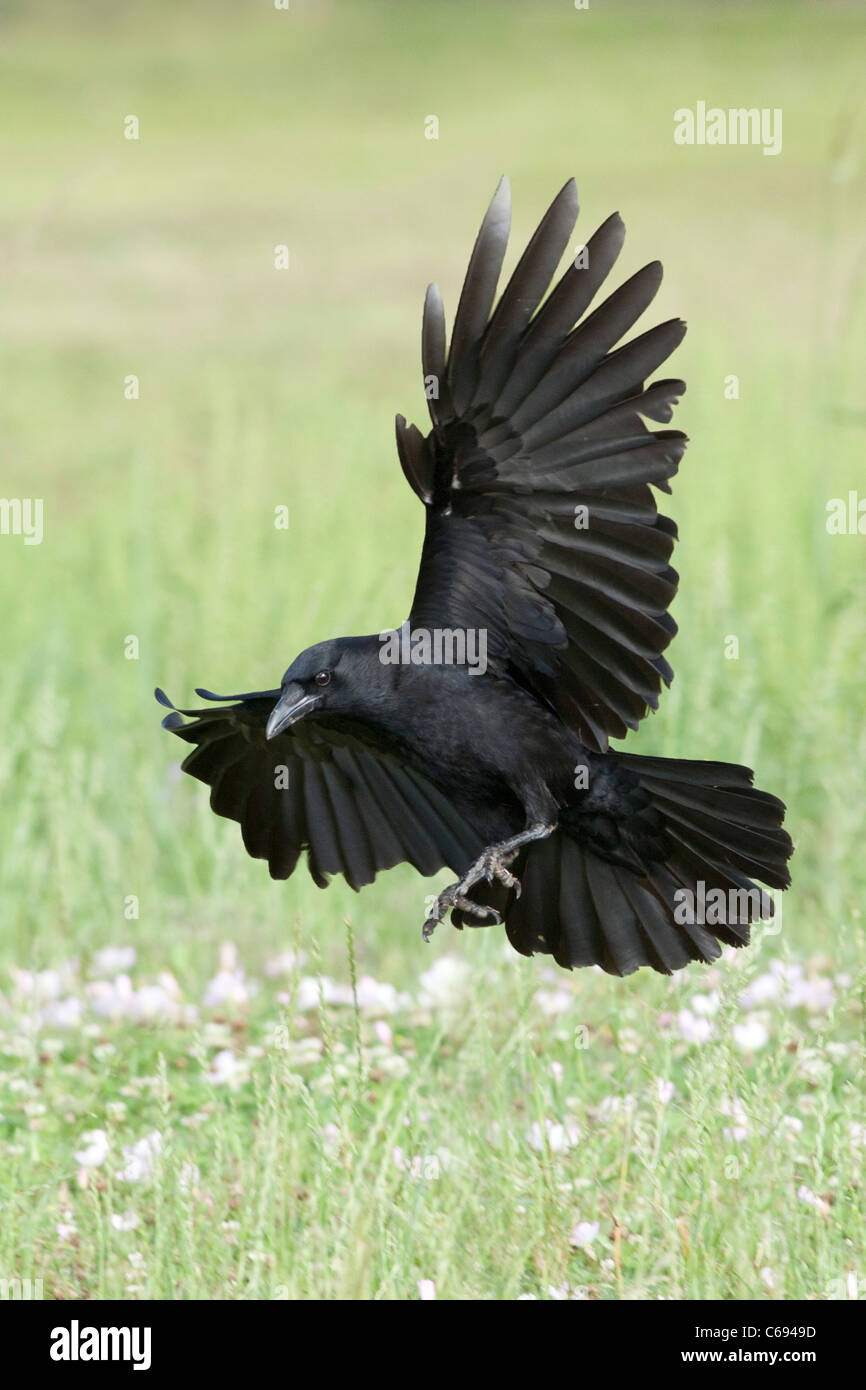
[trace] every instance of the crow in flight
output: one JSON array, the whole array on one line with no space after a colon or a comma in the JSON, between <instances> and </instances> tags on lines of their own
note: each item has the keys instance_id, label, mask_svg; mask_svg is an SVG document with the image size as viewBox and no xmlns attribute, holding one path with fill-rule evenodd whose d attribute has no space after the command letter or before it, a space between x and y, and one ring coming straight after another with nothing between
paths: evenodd
<instances>
[{"instance_id":1,"label":"crow in flight","mask_svg":"<svg viewBox=\"0 0 866 1390\"><path fill-rule=\"evenodd\" d=\"M673 674L663 654L677 628L668 612L679 578L669 563L677 529L658 509L650 485L667 493L687 441L678 430L648 430L645 420L666 425L685 384L673 379L646 382L683 339L685 324L672 319L616 347L651 302L663 277L660 262L649 264L586 314L622 248L625 227L617 213L606 220L544 298L578 216L577 188L571 179L552 203L493 309L510 223L510 192L503 178L484 219L469 264L447 352L443 301L435 284L426 291L421 358L433 429L426 435L397 415L397 447L404 474L426 509L426 532L411 613L400 631L319 642L295 658L277 689L228 697L197 690L210 708L178 711L160 690L156 697L172 710L163 725L193 746L182 768L209 786L212 810L239 822L248 854L267 860L273 878L289 878L303 850L317 886L340 873L355 890L403 860L428 876L448 865L459 880L440 895L423 928L425 939L449 910L455 927L503 922L510 942L522 954L548 953L563 967L597 965L618 976L646 965L665 973L748 942L750 922L772 915L772 900L752 880L784 889L791 848L781 800L752 786L753 772L742 765L632 755L608 748L641 721Z\"/></svg>"}]
</instances>

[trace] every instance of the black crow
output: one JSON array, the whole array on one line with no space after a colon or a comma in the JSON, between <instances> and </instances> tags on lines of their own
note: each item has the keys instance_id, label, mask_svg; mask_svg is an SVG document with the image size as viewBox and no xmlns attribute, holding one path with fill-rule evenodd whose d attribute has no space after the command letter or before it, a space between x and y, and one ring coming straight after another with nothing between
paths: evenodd
<instances>
[{"instance_id":1,"label":"black crow","mask_svg":"<svg viewBox=\"0 0 866 1390\"><path fill-rule=\"evenodd\" d=\"M682 340L686 326L675 318L616 346L657 294L663 271L658 261L646 266L587 314L624 243L620 215L607 218L544 298L571 235L579 206L573 179L556 196L493 309L510 223L510 193L503 178L481 225L460 297L448 352L441 292L430 285L423 314L422 365L433 429L426 435L397 415L397 447L404 474L426 509L426 533L410 617L399 631L324 641L298 655L275 690L225 697L198 690L211 708L172 711L163 724L193 747L182 768L211 787L212 810L239 822L248 854L267 860L273 878L289 878L302 852L319 887L339 873L357 890L379 871L408 860L424 876L449 865L459 880L440 895L424 926L425 938L450 909L456 927L504 922L510 942L521 954L548 953L563 967L593 965L622 976L645 964L666 973L748 941L750 922L772 915L772 899L752 881L784 889L791 847L780 799L752 787L753 772L741 765L631 755L608 748L653 709L673 673L663 654L677 628L668 612L679 578L669 563L677 528L658 511L651 486L667 493L687 441L678 430L648 430L645 420L666 425L685 384L675 379L646 382Z\"/></svg>"}]
</instances>

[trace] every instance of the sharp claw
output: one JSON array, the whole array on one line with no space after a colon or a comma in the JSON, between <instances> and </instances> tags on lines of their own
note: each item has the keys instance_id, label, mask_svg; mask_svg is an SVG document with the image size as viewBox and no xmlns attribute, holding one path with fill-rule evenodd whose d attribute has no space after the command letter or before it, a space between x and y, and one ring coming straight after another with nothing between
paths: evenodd
<instances>
[{"instance_id":1,"label":"sharp claw","mask_svg":"<svg viewBox=\"0 0 866 1390\"><path fill-rule=\"evenodd\" d=\"M459 892L459 884L443 891L422 927L422 937L425 942L429 942L437 926L449 911L459 910L465 914L489 918L492 924L497 925L502 923L501 913L494 907L478 903Z\"/></svg>"}]
</instances>

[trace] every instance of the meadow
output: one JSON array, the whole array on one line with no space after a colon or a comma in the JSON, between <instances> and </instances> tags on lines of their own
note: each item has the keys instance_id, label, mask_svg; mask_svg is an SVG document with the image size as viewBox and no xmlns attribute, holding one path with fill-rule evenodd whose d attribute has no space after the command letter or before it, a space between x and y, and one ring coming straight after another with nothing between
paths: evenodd
<instances>
[{"instance_id":1,"label":"meadow","mask_svg":"<svg viewBox=\"0 0 866 1390\"><path fill-rule=\"evenodd\" d=\"M42 544L1 534L0 797L0 1281L28 1280L43 1298L831 1299L865 1297L863 1064L866 535L829 533L827 504L865 489L864 117L858 59L865 22L854 4L592 5L305 3L284 10L192 1L182 6L3 5L0 11L0 264L5 312L0 340L0 494L44 500ZM445 883L395 869L357 897L341 881L320 892L302 869L278 885L179 768L183 745L160 729L154 684L185 706L197 684L222 692L274 687L294 654L316 639L395 626L408 612L424 519L393 448L394 413L425 423L418 348L423 289L435 278L451 314L479 219L502 171L511 177L515 220L507 268L566 177L577 175L583 238L618 207L629 231L613 284L658 256L667 274L650 321L682 314L690 330L672 365L689 383L676 422L692 439L668 505L680 528L673 686L628 750L745 762L787 803L796 852L781 917L746 950L668 979L642 972L623 980L515 956L498 928L420 938L427 896ZM700 101L783 110L783 148L677 146L672 112Z\"/></svg>"}]
</instances>

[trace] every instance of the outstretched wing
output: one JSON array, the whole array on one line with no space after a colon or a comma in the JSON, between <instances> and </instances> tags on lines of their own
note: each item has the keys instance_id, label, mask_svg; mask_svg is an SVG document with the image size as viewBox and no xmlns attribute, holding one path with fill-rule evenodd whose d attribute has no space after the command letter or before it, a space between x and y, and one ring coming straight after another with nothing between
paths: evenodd
<instances>
[{"instance_id":1,"label":"outstretched wing","mask_svg":"<svg viewBox=\"0 0 866 1390\"><path fill-rule=\"evenodd\" d=\"M211 809L239 823L248 854L267 860L272 878L289 878L304 850L310 873L319 887L326 887L329 875L342 874L353 889L372 882L377 872L406 861L427 877L447 865L459 875L481 852L485 843L432 784L393 755L366 728L309 717L268 742L264 728L280 690L220 698L200 689L196 693L221 707L178 711L159 689L156 698L172 711L162 724L194 747L181 768L211 787Z\"/></svg>"},{"instance_id":2,"label":"outstretched wing","mask_svg":"<svg viewBox=\"0 0 866 1390\"><path fill-rule=\"evenodd\" d=\"M540 305L573 230L578 206L574 180L564 186L537 229L491 315L510 224L510 193L502 179L479 232L459 302L447 358L444 313L438 287L429 286L423 314L422 361L433 429L427 437L397 416L397 443L404 474L427 508L425 537L410 626L485 629L489 665L509 672L548 702L590 747L600 750L638 724L673 674L662 654L677 628L668 611L679 578L669 563L677 528L659 513L650 484L668 493L687 439L680 431L649 431L643 419L666 423L685 383L673 379L644 383L681 341L686 325L673 319L616 348L652 300L663 276L659 262L646 266L583 318L621 250L625 228L616 213L599 228Z\"/></svg>"}]
</instances>

